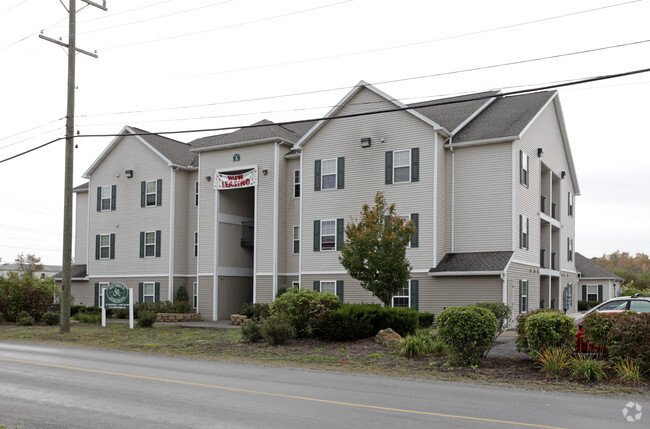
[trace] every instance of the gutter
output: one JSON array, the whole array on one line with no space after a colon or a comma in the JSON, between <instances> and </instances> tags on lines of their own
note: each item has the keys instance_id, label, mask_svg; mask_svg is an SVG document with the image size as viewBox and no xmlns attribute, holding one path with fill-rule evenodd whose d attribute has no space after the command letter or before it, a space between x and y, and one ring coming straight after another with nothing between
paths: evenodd
<instances>
[{"instance_id":1,"label":"gutter","mask_svg":"<svg viewBox=\"0 0 650 429\"><path fill-rule=\"evenodd\" d=\"M436 272L432 272L428 271L428 276L433 277L445 277L468 276L495 276L497 275L502 276L506 275L504 271L458 271Z\"/></svg>"}]
</instances>

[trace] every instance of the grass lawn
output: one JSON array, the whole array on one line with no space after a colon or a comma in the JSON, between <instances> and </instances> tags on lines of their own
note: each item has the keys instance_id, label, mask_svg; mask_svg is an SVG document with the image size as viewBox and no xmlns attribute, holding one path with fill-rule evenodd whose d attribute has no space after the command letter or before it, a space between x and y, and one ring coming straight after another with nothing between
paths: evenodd
<instances>
[{"instance_id":1,"label":"grass lawn","mask_svg":"<svg viewBox=\"0 0 650 429\"><path fill-rule=\"evenodd\" d=\"M446 356L432 354L418 359L407 359L397 352L377 344L371 339L349 342L332 342L315 339L296 339L282 346L271 346L263 342L251 343L242 339L239 329L211 329L189 328L176 325L155 324L152 328L137 328L130 330L124 323L109 323L106 328L92 324L74 324L69 334L61 334L58 327L39 326L21 327L10 324L0 325L0 340L37 342L118 350L205 359L227 360L266 365L293 366L315 369L343 371L391 376L464 382L470 382L536 389L575 391L594 394L632 394L650 397L650 380L634 386L621 384L611 379L596 383L585 383L567 379L551 379L539 373L530 359L495 357L483 358L477 368L460 368L449 365Z\"/></svg>"}]
</instances>

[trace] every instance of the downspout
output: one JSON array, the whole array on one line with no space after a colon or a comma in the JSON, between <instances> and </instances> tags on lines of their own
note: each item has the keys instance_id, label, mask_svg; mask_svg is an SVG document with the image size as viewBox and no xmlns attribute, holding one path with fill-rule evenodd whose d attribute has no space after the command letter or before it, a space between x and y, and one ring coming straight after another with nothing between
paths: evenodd
<instances>
[{"instance_id":1,"label":"downspout","mask_svg":"<svg viewBox=\"0 0 650 429\"><path fill-rule=\"evenodd\" d=\"M437 236L437 231L438 213L437 209L438 187L438 173L439 169L438 162L438 133L434 129L434 151L433 192L433 261L432 265L433 267L437 266L437 247L438 243Z\"/></svg>"},{"instance_id":2,"label":"downspout","mask_svg":"<svg viewBox=\"0 0 650 429\"><path fill-rule=\"evenodd\" d=\"M200 166L201 162L201 155L199 152L198 157L197 178L199 198L199 203L196 208L197 212L197 222L196 229L198 236L198 249L196 261L196 290L192 292L197 294L197 298L196 313L200 313L199 308L199 301L200 279L199 272L200 274L200 263L201 251L200 240L201 240L200 223L201 194L200 188L201 190L200 176L201 178L201 170ZM194 299L192 296L192 300Z\"/></svg>"},{"instance_id":3,"label":"downspout","mask_svg":"<svg viewBox=\"0 0 650 429\"><path fill-rule=\"evenodd\" d=\"M168 286L168 301L173 302L174 288L174 263L175 227L175 204L176 190L175 186L176 172L180 168L171 169L171 181L170 204L170 222L169 245L169 263Z\"/></svg>"},{"instance_id":4,"label":"downspout","mask_svg":"<svg viewBox=\"0 0 650 429\"><path fill-rule=\"evenodd\" d=\"M303 184L304 180L303 161L302 148L300 151L300 191L299 214L299 231L300 235L299 246L299 260L298 262L299 288L302 289L302 267L303 231L303 208L304 188Z\"/></svg>"},{"instance_id":5,"label":"downspout","mask_svg":"<svg viewBox=\"0 0 650 429\"><path fill-rule=\"evenodd\" d=\"M213 259L213 302L212 321L218 321L218 290L219 274L218 270L219 250L219 210L220 190L215 189L215 198L214 217L213 226L214 230Z\"/></svg>"},{"instance_id":6,"label":"downspout","mask_svg":"<svg viewBox=\"0 0 650 429\"><path fill-rule=\"evenodd\" d=\"M273 184L274 188L273 193L273 217L274 221L273 228L273 291L272 301L274 301L278 288L278 241L279 227L278 225L279 219L279 149L280 143L278 141L274 147L274 171Z\"/></svg>"},{"instance_id":7,"label":"downspout","mask_svg":"<svg viewBox=\"0 0 650 429\"><path fill-rule=\"evenodd\" d=\"M502 302L506 305L508 304L507 299L507 279L504 271L500 276L502 283Z\"/></svg>"},{"instance_id":8,"label":"downspout","mask_svg":"<svg viewBox=\"0 0 650 429\"><path fill-rule=\"evenodd\" d=\"M452 155L452 173L451 171L452 179L452 184L451 207L451 253L454 253L455 243L455 154L452 141L454 136L450 136L449 141L449 145Z\"/></svg>"}]
</instances>

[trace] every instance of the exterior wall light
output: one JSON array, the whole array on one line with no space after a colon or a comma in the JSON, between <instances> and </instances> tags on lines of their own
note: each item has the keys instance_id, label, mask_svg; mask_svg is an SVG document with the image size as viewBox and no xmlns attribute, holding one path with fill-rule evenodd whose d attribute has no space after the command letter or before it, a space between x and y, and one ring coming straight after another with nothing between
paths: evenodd
<instances>
[{"instance_id":1,"label":"exterior wall light","mask_svg":"<svg viewBox=\"0 0 650 429\"><path fill-rule=\"evenodd\" d=\"M367 137L365 138L361 138L360 140L362 149L363 148L367 148L371 146L371 138Z\"/></svg>"},{"instance_id":2,"label":"exterior wall light","mask_svg":"<svg viewBox=\"0 0 650 429\"><path fill-rule=\"evenodd\" d=\"M133 170L125 170L125 174L126 178L132 178L133 176Z\"/></svg>"},{"instance_id":3,"label":"exterior wall light","mask_svg":"<svg viewBox=\"0 0 650 429\"><path fill-rule=\"evenodd\" d=\"M205 179L208 183L209 182L211 181L211 176L206 176Z\"/></svg>"},{"instance_id":4,"label":"exterior wall light","mask_svg":"<svg viewBox=\"0 0 650 429\"><path fill-rule=\"evenodd\" d=\"M262 173L264 176L268 175L268 169L264 169L263 168Z\"/></svg>"},{"instance_id":5,"label":"exterior wall light","mask_svg":"<svg viewBox=\"0 0 650 429\"><path fill-rule=\"evenodd\" d=\"M542 148L538 148L537 151L538 156L540 159L543 155L543 150Z\"/></svg>"}]
</instances>

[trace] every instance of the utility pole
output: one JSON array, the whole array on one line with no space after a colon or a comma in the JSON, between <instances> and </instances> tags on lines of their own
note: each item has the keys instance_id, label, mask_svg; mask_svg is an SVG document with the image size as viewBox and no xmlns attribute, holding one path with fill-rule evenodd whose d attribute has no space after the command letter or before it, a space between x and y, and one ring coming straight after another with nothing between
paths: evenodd
<instances>
[{"instance_id":1,"label":"utility pole","mask_svg":"<svg viewBox=\"0 0 650 429\"><path fill-rule=\"evenodd\" d=\"M64 189L64 214L63 237L62 278L62 289L60 323L60 333L70 333L71 274L72 262L72 194L74 143L75 82L75 57L77 51L87 54L89 52L76 49L76 0L69 0L69 39L67 44L39 35L43 39L68 47L67 107L66 116L65 170ZM105 1L101 5L88 0L81 0L91 5L106 10Z\"/></svg>"}]
</instances>

